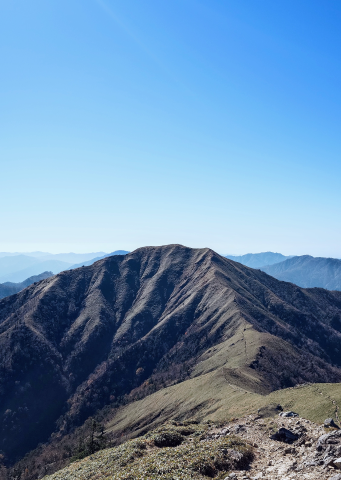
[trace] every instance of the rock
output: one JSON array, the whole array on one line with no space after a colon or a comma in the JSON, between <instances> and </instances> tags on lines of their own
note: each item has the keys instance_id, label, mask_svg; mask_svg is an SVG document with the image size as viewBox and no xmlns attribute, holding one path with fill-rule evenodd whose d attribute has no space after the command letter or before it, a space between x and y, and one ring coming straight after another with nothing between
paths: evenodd
<instances>
[{"instance_id":1,"label":"rock","mask_svg":"<svg viewBox=\"0 0 341 480\"><path fill-rule=\"evenodd\" d=\"M328 445L337 445L341 444L341 430L336 430L329 433L323 435L319 437L319 438L316 445L316 449L317 451L321 451L327 448Z\"/></svg>"},{"instance_id":2,"label":"rock","mask_svg":"<svg viewBox=\"0 0 341 480\"><path fill-rule=\"evenodd\" d=\"M298 417L299 415L297 413L290 411L286 412L283 412L279 413L279 416L284 417Z\"/></svg>"},{"instance_id":3,"label":"rock","mask_svg":"<svg viewBox=\"0 0 341 480\"><path fill-rule=\"evenodd\" d=\"M296 449L292 447L287 447L289 448L284 449L284 454L292 454L296 453Z\"/></svg>"},{"instance_id":4,"label":"rock","mask_svg":"<svg viewBox=\"0 0 341 480\"><path fill-rule=\"evenodd\" d=\"M314 461L308 461L306 462L305 462L302 464L306 467L314 467L318 465L318 463Z\"/></svg>"},{"instance_id":5,"label":"rock","mask_svg":"<svg viewBox=\"0 0 341 480\"><path fill-rule=\"evenodd\" d=\"M341 480L341 474L338 474L334 475L335 476L329 478L329 480Z\"/></svg>"},{"instance_id":6,"label":"rock","mask_svg":"<svg viewBox=\"0 0 341 480\"><path fill-rule=\"evenodd\" d=\"M232 480L237 479L237 475L234 473L229 474L227 477L226 476L224 480Z\"/></svg>"},{"instance_id":7,"label":"rock","mask_svg":"<svg viewBox=\"0 0 341 480\"><path fill-rule=\"evenodd\" d=\"M261 472L255 475L256 476L251 477L251 480L258 480L263 478L263 473Z\"/></svg>"},{"instance_id":8,"label":"rock","mask_svg":"<svg viewBox=\"0 0 341 480\"><path fill-rule=\"evenodd\" d=\"M235 425L234 432L234 433L239 434L237 433L245 432L246 430L246 429L245 425L237 425L236 427Z\"/></svg>"},{"instance_id":9,"label":"rock","mask_svg":"<svg viewBox=\"0 0 341 480\"><path fill-rule=\"evenodd\" d=\"M287 442L290 443L298 439L298 435L283 427L279 429L279 431L274 434L269 437L274 440Z\"/></svg>"},{"instance_id":10,"label":"rock","mask_svg":"<svg viewBox=\"0 0 341 480\"><path fill-rule=\"evenodd\" d=\"M337 458L337 459L333 461L333 464L336 468L341 469L341 458Z\"/></svg>"},{"instance_id":11,"label":"rock","mask_svg":"<svg viewBox=\"0 0 341 480\"><path fill-rule=\"evenodd\" d=\"M335 458L332 456L327 456L324 460L323 464L326 469L329 466L334 466L334 462Z\"/></svg>"},{"instance_id":12,"label":"rock","mask_svg":"<svg viewBox=\"0 0 341 480\"><path fill-rule=\"evenodd\" d=\"M329 428L335 428L339 429L339 427L334 421L332 418L329 418L324 421L324 427Z\"/></svg>"}]
</instances>

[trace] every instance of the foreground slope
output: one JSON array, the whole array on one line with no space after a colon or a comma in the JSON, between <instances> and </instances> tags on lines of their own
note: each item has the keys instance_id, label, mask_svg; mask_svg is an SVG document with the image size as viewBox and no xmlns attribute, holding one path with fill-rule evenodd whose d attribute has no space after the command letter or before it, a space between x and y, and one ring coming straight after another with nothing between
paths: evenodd
<instances>
[{"instance_id":1,"label":"foreground slope","mask_svg":"<svg viewBox=\"0 0 341 480\"><path fill-rule=\"evenodd\" d=\"M47 439L56 427L63 435L106 404L118 404L143 397L162 387L223 370L223 382L263 394L302 382L341 382L341 335L337 321L341 316L341 293L318 289L304 290L294 285L278 281L262 272L250 269L225 258L208 249L192 249L177 245L141 248L125 256L114 256L103 259L90 266L64 272L30 287L0 302L0 447L11 461Z\"/></svg>"},{"instance_id":2,"label":"foreground slope","mask_svg":"<svg viewBox=\"0 0 341 480\"><path fill-rule=\"evenodd\" d=\"M54 474L43 478L47 480L101 480L108 479L112 480L197 479L211 478L229 480L259 479L268 480L339 480L340 476L337 461L341 446L341 432L333 430L326 434L324 427L308 420L301 416L293 418L280 417L274 406L259 410L259 415L253 414L230 421L198 425L190 422L173 422L136 440L126 442L119 447L104 450L74 463ZM173 435L182 442L180 446L160 445L159 440L171 439ZM282 435L291 432L291 440L285 440Z\"/></svg>"},{"instance_id":3,"label":"foreground slope","mask_svg":"<svg viewBox=\"0 0 341 480\"><path fill-rule=\"evenodd\" d=\"M341 260L332 258L314 257L307 255L302 256L297 256L275 264L262 267L261 270L278 279L294 283L302 287L319 287L331 290L341 290Z\"/></svg>"},{"instance_id":4,"label":"foreground slope","mask_svg":"<svg viewBox=\"0 0 341 480\"><path fill-rule=\"evenodd\" d=\"M247 468L254 457L253 448L248 442L234 435L222 436L218 439L213 439L210 434L208 425L187 424L172 422L136 440L129 441L118 447L104 450L88 458L75 463L51 476L44 478L51 480L89 480L93 479L128 480L157 480L161 478L168 480L180 479L185 480L195 479L200 480L208 479L206 477L224 478L228 470Z\"/></svg>"}]
</instances>

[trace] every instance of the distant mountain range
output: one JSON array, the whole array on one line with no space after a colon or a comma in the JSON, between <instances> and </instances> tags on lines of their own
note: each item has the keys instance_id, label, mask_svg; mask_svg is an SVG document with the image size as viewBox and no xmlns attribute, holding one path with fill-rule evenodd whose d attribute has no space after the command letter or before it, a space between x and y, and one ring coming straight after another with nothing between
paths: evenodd
<instances>
[{"instance_id":1,"label":"distant mountain range","mask_svg":"<svg viewBox=\"0 0 341 480\"><path fill-rule=\"evenodd\" d=\"M253 254L251 253L240 256L225 255L225 257L249 267L254 268L260 268L266 265L270 265L278 263L293 257L289 256L285 256L279 253L269 252L264 252L260 253Z\"/></svg>"},{"instance_id":2,"label":"distant mountain range","mask_svg":"<svg viewBox=\"0 0 341 480\"><path fill-rule=\"evenodd\" d=\"M261 267L261 270L278 279L293 283L305 288L314 287L319 287L331 290L341 290L341 260L332 258L314 257L307 255L302 256L296 256L276 264Z\"/></svg>"},{"instance_id":3,"label":"distant mountain range","mask_svg":"<svg viewBox=\"0 0 341 480\"><path fill-rule=\"evenodd\" d=\"M95 261L106 256L120 253L113 252L112 254L107 254L103 252L98 252L83 254L68 253L62 254L43 254L43 252L36 252L25 254L21 254L15 255L11 254L5 255L5 251L0 254L0 283L9 282L21 283L30 277L41 274L43 272L50 271L56 274L68 269L76 268L83 265L90 265ZM127 253L120 250L119 252Z\"/></svg>"},{"instance_id":4,"label":"distant mountain range","mask_svg":"<svg viewBox=\"0 0 341 480\"><path fill-rule=\"evenodd\" d=\"M19 292L32 284L53 276L53 273L46 271L39 275L33 276L20 283L16 283L8 282L0 284L0 299L1 299Z\"/></svg>"},{"instance_id":5,"label":"distant mountain range","mask_svg":"<svg viewBox=\"0 0 341 480\"><path fill-rule=\"evenodd\" d=\"M72 265L69 269L73 269L78 268L84 266L89 266L93 264L95 262L104 258L115 255L125 255L129 253L128 251L122 250L118 250L111 253L86 261L84 261L80 263Z\"/></svg>"},{"instance_id":6,"label":"distant mountain range","mask_svg":"<svg viewBox=\"0 0 341 480\"><path fill-rule=\"evenodd\" d=\"M200 391L209 391L208 401L195 398L199 410L214 411L217 392L214 386L216 380L243 390L250 403L254 394L265 394L278 389L308 382L341 382L341 293L320 289L303 289L290 283L281 282L259 270L252 269L221 256L209 249L191 249L176 244L160 247L145 247L128 254L109 256L87 267L66 271L28 287L19 293L0 300L0 449L9 461L14 461L55 433L58 440L104 407L112 405L110 415L114 418L117 406L127 405L165 387L192 380L200 384ZM150 417L140 410L129 428L130 432L150 423L163 412L163 406L156 405L157 412ZM172 415L176 415L180 404L177 395L172 404Z\"/></svg>"}]
</instances>

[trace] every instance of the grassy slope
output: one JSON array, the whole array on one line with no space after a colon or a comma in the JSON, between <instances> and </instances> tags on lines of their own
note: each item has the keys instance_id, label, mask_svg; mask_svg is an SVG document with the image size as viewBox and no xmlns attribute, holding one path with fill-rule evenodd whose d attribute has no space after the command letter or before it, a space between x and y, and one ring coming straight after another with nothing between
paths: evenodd
<instances>
[{"instance_id":1,"label":"grassy slope","mask_svg":"<svg viewBox=\"0 0 341 480\"><path fill-rule=\"evenodd\" d=\"M128 437L143 433L147 429L153 428L173 418L179 420L189 419L221 421L257 412L257 409L270 404L281 404L284 410L295 410L303 417L318 423L323 422L326 417L335 417L336 405L341 405L341 384L314 384L280 390L267 395L261 395L231 384L226 381L223 367L217 371L205 374L201 376L161 390L141 400L120 409L115 417L107 426L107 431L113 433L125 431Z\"/></svg>"},{"instance_id":2,"label":"grassy slope","mask_svg":"<svg viewBox=\"0 0 341 480\"><path fill-rule=\"evenodd\" d=\"M249 366L256 357L261 346L266 346L269 355L278 348L283 354L295 355L290 344L268 334L257 332L246 322L238 329L233 337L210 349L201 356L192 374L193 378L172 386L162 389L155 393L119 409L113 420L106 425L107 431L115 435L136 436L171 419L182 420L186 419L207 420L225 420L256 412L260 408L272 403L280 403L285 410L296 410L301 416L316 422L322 422L325 418L334 416L336 405L341 405L341 384L314 384L270 392L261 376Z\"/></svg>"}]
</instances>

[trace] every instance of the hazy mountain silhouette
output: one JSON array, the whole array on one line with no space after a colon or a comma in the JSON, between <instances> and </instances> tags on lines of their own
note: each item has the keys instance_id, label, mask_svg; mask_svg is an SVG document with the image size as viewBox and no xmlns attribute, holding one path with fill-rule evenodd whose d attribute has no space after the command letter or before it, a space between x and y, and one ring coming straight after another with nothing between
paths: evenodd
<instances>
[{"instance_id":1,"label":"hazy mountain silhouette","mask_svg":"<svg viewBox=\"0 0 341 480\"><path fill-rule=\"evenodd\" d=\"M302 256L297 256L276 264L261 267L261 270L278 279L294 283L302 287L319 287L331 290L341 290L341 260L332 258L314 257L307 255Z\"/></svg>"},{"instance_id":2,"label":"hazy mountain silhouette","mask_svg":"<svg viewBox=\"0 0 341 480\"><path fill-rule=\"evenodd\" d=\"M42 280L50 277L53 276L53 272L44 272L38 275L34 276L33 276L20 283L16 283L8 282L1 284L0 285L0 299L1 299L19 292L25 288L36 282L38 282Z\"/></svg>"},{"instance_id":3,"label":"hazy mountain silhouette","mask_svg":"<svg viewBox=\"0 0 341 480\"><path fill-rule=\"evenodd\" d=\"M253 254L251 253L240 256L236 256L226 255L225 257L242 264L252 268L259 268L265 265L270 265L281 262L292 257L290 256L285 256L279 253L268 252L259 253Z\"/></svg>"},{"instance_id":4,"label":"hazy mountain silhouette","mask_svg":"<svg viewBox=\"0 0 341 480\"><path fill-rule=\"evenodd\" d=\"M28 256L37 258L47 256L52 254L48 252L34 251L36 252L0 252L0 258L4 257L8 257L22 255Z\"/></svg>"},{"instance_id":5,"label":"hazy mountain silhouette","mask_svg":"<svg viewBox=\"0 0 341 480\"><path fill-rule=\"evenodd\" d=\"M341 293L319 289L305 290L289 283L280 282L263 272L248 268L223 257L208 249L191 249L176 244L162 247L144 247L126 255L109 256L88 267L66 271L33 285L18 293L0 301L0 449L12 460L46 440L56 427L63 434L105 405L122 399L133 391L142 395L171 383L179 382L191 375L200 376L216 369L223 369L224 381L242 385L251 391L264 392L305 382L341 382Z\"/></svg>"},{"instance_id":6,"label":"hazy mountain silhouette","mask_svg":"<svg viewBox=\"0 0 341 480\"><path fill-rule=\"evenodd\" d=\"M123 250L118 250L111 253L102 255L102 256L95 258L90 259L90 260L79 263L71 266L69 269L73 269L78 268L84 266L89 266L96 262L96 261L100 260L109 256L118 255L125 255L130 252Z\"/></svg>"},{"instance_id":7,"label":"hazy mountain silhouette","mask_svg":"<svg viewBox=\"0 0 341 480\"><path fill-rule=\"evenodd\" d=\"M16 283L21 282L30 277L35 275L39 275L43 271L51 271L55 274L65 270L70 267L71 264L57 260L47 260L45 261L37 261L32 265L23 269L9 273L0 277L0 283L9 282L14 282Z\"/></svg>"},{"instance_id":8,"label":"hazy mountain silhouette","mask_svg":"<svg viewBox=\"0 0 341 480\"><path fill-rule=\"evenodd\" d=\"M34 252L16 255L3 253L3 257L0 253L0 282L22 282L27 278L39 274L44 271L51 271L56 274L71 267L77 262L84 262L81 264L90 264L97 260L94 259L102 258L107 255L103 252L97 252L81 254L70 253L54 254L50 254L42 252Z\"/></svg>"},{"instance_id":9,"label":"hazy mountain silhouette","mask_svg":"<svg viewBox=\"0 0 341 480\"><path fill-rule=\"evenodd\" d=\"M4 279L3 281L11 281L5 276L10 275L14 272L25 269L37 264L40 262L36 258L21 254L18 255L8 256L0 258L0 283ZM29 277L25 276L23 280ZM39 273L41 273L41 269Z\"/></svg>"},{"instance_id":10,"label":"hazy mountain silhouette","mask_svg":"<svg viewBox=\"0 0 341 480\"><path fill-rule=\"evenodd\" d=\"M72 264L89 261L95 258L102 258L107 255L105 252L94 252L90 253L67 253L49 254L38 258L42 261L51 260L56 260Z\"/></svg>"}]
</instances>

